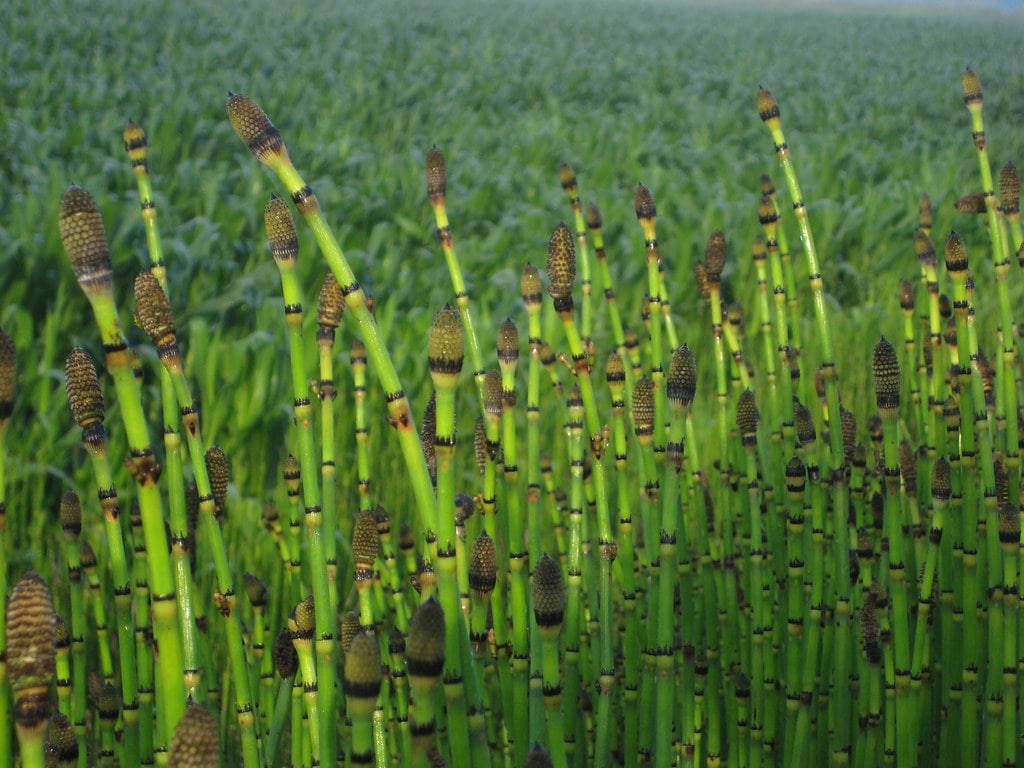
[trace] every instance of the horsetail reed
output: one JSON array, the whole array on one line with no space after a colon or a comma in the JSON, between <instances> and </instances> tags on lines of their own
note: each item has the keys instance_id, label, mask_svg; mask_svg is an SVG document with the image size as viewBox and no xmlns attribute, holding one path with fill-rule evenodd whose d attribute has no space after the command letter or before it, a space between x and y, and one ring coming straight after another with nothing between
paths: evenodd
<instances>
[{"instance_id":1,"label":"horsetail reed","mask_svg":"<svg viewBox=\"0 0 1024 768\"><path fill-rule=\"evenodd\" d=\"M95 364L90 354L82 348L75 348L69 355L65 367L69 406L73 417L82 429L82 442L92 460L93 470L104 521L113 586L118 638L120 681L123 699L124 743L125 760L139 761L138 686L131 599L132 587L120 520L120 505L107 454L107 437L102 421L105 409Z\"/></svg>"},{"instance_id":2,"label":"horsetail reed","mask_svg":"<svg viewBox=\"0 0 1024 768\"><path fill-rule=\"evenodd\" d=\"M72 186L64 194L61 201L60 228L61 238L76 277L91 306L104 346L107 368L114 381L132 456L129 468L138 494L146 543L149 587L152 595L154 632L162 661L159 669L163 694L160 698L163 723L161 741L165 744L184 709L185 691L177 603L163 520L163 503L157 484L159 468L150 445L149 432L141 403L139 387L132 370L134 356L121 330L113 294L113 279L108 248L102 220L91 196L81 188Z\"/></svg>"},{"instance_id":3,"label":"horsetail reed","mask_svg":"<svg viewBox=\"0 0 1024 768\"><path fill-rule=\"evenodd\" d=\"M236 698L236 714L242 737L244 764L248 767L259 765L253 694L245 661L240 620L235 603L234 583L218 518L226 516L229 473L226 456L216 445L204 451L199 414L194 405L189 386L183 374L173 311L165 293L153 273L143 272L136 279L134 286L136 305L136 322L149 337L156 348L163 366L171 376L195 477L204 536L213 555L217 577L217 589L213 597L219 612L226 620L231 671Z\"/></svg>"},{"instance_id":4,"label":"horsetail reed","mask_svg":"<svg viewBox=\"0 0 1024 768\"><path fill-rule=\"evenodd\" d=\"M447 174L445 156L435 144L427 153L425 159L425 173L428 198L434 215L436 234L448 268L456 304L463 326L465 342L482 412L484 408L484 382L485 370L474 322L469 293L464 278L462 268L454 247L451 226L448 219L446 199L447 187Z\"/></svg>"},{"instance_id":5,"label":"horsetail reed","mask_svg":"<svg viewBox=\"0 0 1024 768\"><path fill-rule=\"evenodd\" d=\"M256 103L245 96L230 93L227 105L228 116L236 132L258 160L275 172L313 232L322 253L342 289L346 304L357 323L371 363L378 376L388 404L389 422L397 431L425 534L437 531L436 512L428 475L407 399L373 317L368 308L366 297L322 213L316 196L294 167L279 132ZM280 202L277 215L283 220L281 212L288 209Z\"/></svg>"},{"instance_id":6,"label":"horsetail reed","mask_svg":"<svg viewBox=\"0 0 1024 768\"><path fill-rule=\"evenodd\" d=\"M371 764L374 758L373 729L371 718L381 686L381 671L377 640L370 632L360 632L351 640L345 652L344 673L343 678L347 701L346 709L352 720L352 745L347 759L354 765Z\"/></svg>"},{"instance_id":7,"label":"horsetail reed","mask_svg":"<svg viewBox=\"0 0 1024 768\"><path fill-rule=\"evenodd\" d=\"M173 765L185 768L209 768L217 764L219 751L217 722L213 715L202 704L190 703L175 730L169 749L169 759Z\"/></svg>"},{"instance_id":8,"label":"horsetail reed","mask_svg":"<svg viewBox=\"0 0 1024 768\"><path fill-rule=\"evenodd\" d=\"M410 711L411 731L415 753L414 765L421 766L429 765L427 756L430 750L436 746L436 715L433 698L445 663L446 629L445 613L439 602L431 597L419 605L410 620L406 644L406 657L409 682L412 693L412 706Z\"/></svg>"},{"instance_id":9,"label":"horsetail reed","mask_svg":"<svg viewBox=\"0 0 1024 768\"><path fill-rule=\"evenodd\" d=\"M330 603L334 611L337 606L337 542L335 532L337 528L335 441L335 402L337 395L333 372L334 348L336 330L341 323L344 309L344 295L333 273L328 273L321 286L317 303L319 378L316 394L321 403L321 483L323 498L323 526L327 534L324 538L326 563L328 571Z\"/></svg>"},{"instance_id":10,"label":"horsetail reed","mask_svg":"<svg viewBox=\"0 0 1024 768\"><path fill-rule=\"evenodd\" d=\"M330 594L323 530L323 514L316 470L316 451L301 329L303 313L302 295L295 272L295 264L298 254L298 242L291 214L284 202L275 196L267 204L263 212L268 243L279 270L285 307L285 319L288 329L292 379L293 407L300 443L299 459L303 478L302 487L304 510L305 536L308 547L316 624L314 648L317 658L317 676L324 713L333 713L335 690L335 619ZM333 717L321 720L320 744L323 758L336 753L336 739Z\"/></svg>"},{"instance_id":11,"label":"horsetail reed","mask_svg":"<svg viewBox=\"0 0 1024 768\"><path fill-rule=\"evenodd\" d=\"M20 749L21 763L26 768L42 768L44 764L44 737L51 706L49 688L53 680L55 656L54 641L55 621L49 589L38 575L30 571L14 587L7 602L5 616L8 676L14 700L13 717Z\"/></svg>"},{"instance_id":12,"label":"horsetail reed","mask_svg":"<svg viewBox=\"0 0 1024 768\"><path fill-rule=\"evenodd\" d=\"M45 745L48 762L51 755L55 757L56 763L59 768L70 768L78 764L79 756L79 749L72 723L64 713L58 712L52 715L48 724Z\"/></svg>"},{"instance_id":13,"label":"horsetail reed","mask_svg":"<svg viewBox=\"0 0 1024 768\"><path fill-rule=\"evenodd\" d=\"M605 162L593 165L605 212L584 204L574 169L558 167L574 219L551 232L543 274L504 237L507 223L533 221L518 208L558 205L552 196L503 197L500 224L460 213L475 261L459 261L452 237L445 158L435 146L420 165L448 277L433 324L408 309L430 282L395 283L376 311L277 131L254 101L232 94L227 113L237 133L293 199L271 198L262 220L276 271L238 274L215 304L180 251L203 255L205 210L161 242L145 132L134 122L122 132L143 219L111 229L112 242L147 247L146 267L134 282L135 319L151 346L135 356L121 330L111 256L96 202L75 186L65 194L58 224L69 260L94 317L117 399L105 404L101 377L86 347L72 348L64 366L73 431L51 409L66 297L60 289L43 324L26 313L35 298L12 284L0 339L0 585L32 565L46 575L54 596L52 671L14 678L14 728L0 729L0 766L90 764L506 766L837 766L1016 765L1022 758L1020 555L1019 364L1009 259L1022 256L1018 168L1009 162L992 176L978 77L969 71L962 84L981 182L901 200L865 194L852 210L875 211L879 200L912 239L834 226L804 199L776 100L761 88L757 105L785 179L780 195L768 176L748 178L747 225L757 203L757 231L732 232L732 203L705 212L722 231L692 229L692 211L670 217L682 200L654 153L637 158L664 189L660 213L647 186L626 190ZM399 212L404 188L385 172L369 198L324 182L325 199L361 202L346 213L345 238L384 286L417 240L414 215L366 239L365 224L380 201ZM267 276L279 280L286 322L240 337L227 319L265 316ZM619 263L622 206L631 202L641 228L645 265ZM307 222L329 269L301 262L292 204ZM986 227L993 268L967 262L976 226ZM936 258L935 226L950 215L963 215L962 233L945 237L944 261ZM252 218L241 216L235 229L212 228L240 253ZM304 279L319 278L315 323L302 307ZM317 178L328 178L345 138L311 166ZM878 282L858 276L862 251L878 252ZM9 623L6 663L17 674L15 636L25 623ZM246 204L245 184L238 195L200 195L200 203ZM381 416L397 432L397 443L376 440ZM479 398L479 411L462 409L466 387ZM148 419L163 432L163 447L151 445ZM473 427L472 448L457 441L457 428ZM694 236L707 243L695 260L686 251ZM866 346L863 330L895 340ZM106 404L121 412L120 426L106 421ZM371 365L383 391L366 388ZM862 295L877 303L846 312ZM827 170L842 154L815 159Z\"/></svg>"}]
</instances>

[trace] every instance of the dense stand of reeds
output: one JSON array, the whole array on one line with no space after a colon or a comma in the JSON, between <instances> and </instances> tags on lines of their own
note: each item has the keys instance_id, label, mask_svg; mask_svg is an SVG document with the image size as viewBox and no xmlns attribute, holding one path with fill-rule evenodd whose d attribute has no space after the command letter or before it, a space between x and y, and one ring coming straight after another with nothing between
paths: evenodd
<instances>
[{"instance_id":1,"label":"dense stand of reeds","mask_svg":"<svg viewBox=\"0 0 1024 768\"><path fill-rule=\"evenodd\" d=\"M287 193L265 204L266 239L280 275L293 423L289 433L262 436L281 447L281 472L266 479L264 499L242 499L233 489L230 456L206 441L174 309L156 217L144 130L131 123L123 135L141 200L150 267L139 275L114 275L102 218L89 192L72 185L62 198L59 228L65 252L95 317L95 344L67 350L67 401L89 462L93 486L68 489L53 517L54 551L36 553L38 573L8 574L4 517L35 514L4 506L4 441L16 440L17 349L0 330L0 591L6 619L0 628L0 766L86 765L265 766L737 766L1015 766L1024 758L1024 708L1019 700L1024 644L1021 622L1020 337L1008 288L1024 255L1017 169L990 170L980 80L968 69L962 83L983 191L960 198L958 212L983 217L989 240L971 243L952 231L935 248L930 202L922 196L906 263L916 254L920 280L904 280L884 324L894 341L872 339L870 406L843 384L851 374L834 341L825 271L776 98L759 89L756 106L777 154L785 195L764 175L749 208L764 237L736 247L715 231L693 273L702 302L670 304L678 274L663 268L654 192L637 185L635 255L607 253L597 205L584 210L576 171L562 163L557 172L574 217L549 235L545 273L520 263L523 312L481 334L449 221L445 157L436 146L425 155L426 189L451 283L452 304L438 309L425 346L431 380L401 382L371 307L315 195L294 166L281 135L254 100L232 93L226 109L237 134ZM140 381L146 373L121 324L115 282L134 281L134 320L157 353L161 424L152 423ZM293 208L308 226L329 270L318 293L314 368L298 260L316 258L301 248ZM647 281L618 291L642 296L640 316L630 319L612 281L617 259L645 259ZM752 255L755 306L729 305L730 259ZM708 338L679 339L675 312L698 320ZM396 439L403 464L378 461L373 447ZM368 377L382 388L386 420L373 413ZM971 272L988 257L994 285L977 286ZM460 413L477 422L472 440L459 441ZM105 390L113 392L122 427L108 420ZM117 488L114 466L123 460L133 484ZM989 333L978 320L981 301L997 321ZM428 403L417 426L409 400ZM336 465L352 449L355 467Z\"/></svg>"}]
</instances>

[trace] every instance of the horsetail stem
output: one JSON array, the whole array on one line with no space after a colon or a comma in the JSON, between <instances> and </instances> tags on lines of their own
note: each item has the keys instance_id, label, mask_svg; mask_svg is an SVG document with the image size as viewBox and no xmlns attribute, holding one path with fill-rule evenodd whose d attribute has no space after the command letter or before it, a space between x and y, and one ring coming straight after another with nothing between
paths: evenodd
<instances>
[{"instance_id":1,"label":"horsetail stem","mask_svg":"<svg viewBox=\"0 0 1024 768\"><path fill-rule=\"evenodd\" d=\"M435 316L428 339L427 348L428 361L437 401L435 447L438 470L437 514L438 524L437 558L438 582L445 619L445 657L444 680L452 758L456 764L469 764L471 744L467 709L476 711L479 702L467 699L467 693L472 694L477 686L469 677L476 675L473 666L469 663L469 642L465 616L460 607L457 577L454 474L453 468L456 443L455 428L455 392L463 361L466 340L457 312L448 305ZM486 746L477 732L472 740L475 756Z\"/></svg>"},{"instance_id":2,"label":"horsetail stem","mask_svg":"<svg viewBox=\"0 0 1024 768\"><path fill-rule=\"evenodd\" d=\"M569 199L573 212L577 248L577 256L580 268L581 286L581 332L585 347L589 345L593 332L593 317L591 297L592 284L590 256L586 238L587 229L580 199L577 177L571 166L563 162L558 165L558 174L562 189Z\"/></svg>"},{"instance_id":3,"label":"horsetail stem","mask_svg":"<svg viewBox=\"0 0 1024 768\"><path fill-rule=\"evenodd\" d=\"M414 764L421 768L429 765L426 754L436 746L436 718L434 706L434 695L445 664L446 626L445 612L437 600L431 597L417 607L410 620L406 644L406 657L409 682L413 697L410 713L411 723L410 727L416 759Z\"/></svg>"},{"instance_id":4,"label":"horsetail stem","mask_svg":"<svg viewBox=\"0 0 1024 768\"><path fill-rule=\"evenodd\" d=\"M233 576L229 564L220 521L227 513L227 494L230 470L226 454L216 445L204 451L199 413L194 404L189 385L183 373L174 317L170 302L153 273L143 272L135 280L136 321L157 349L163 367L170 375L180 409L182 426L185 434L198 492L199 510L206 539L212 552L216 574L217 588L212 597L219 611L226 621L230 667L236 699L236 716L242 736L243 761L247 768L258 766L260 761L256 730L255 701L245 660L241 623L237 610Z\"/></svg>"},{"instance_id":5,"label":"horsetail stem","mask_svg":"<svg viewBox=\"0 0 1024 768\"><path fill-rule=\"evenodd\" d=\"M533 574L532 597L535 618L544 647L544 681L543 692L548 734L547 743L555 768L567 768L564 726L561 705L561 677L558 660L558 641L566 607L566 591L560 567L555 559L546 554L539 559Z\"/></svg>"},{"instance_id":6,"label":"horsetail stem","mask_svg":"<svg viewBox=\"0 0 1024 768\"><path fill-rule=\"evenodd\" d=\"M91 459L99 500L103 515L113 586L117 625L120 677L123 706L125 760L139 761L139 725L138 674L134 644L134 624L131 601L132 589L120 519L120 506L107 454L107 436L103 425L104 403L94 361L85 348L77 347L68 356L65 368L69 407L73 417L82 429L82 442Z\"/></svg>"},{"instance_id":7,"label":"horsetail stem","mask_svg":"<svg viewBox=\"0 0 1024 768\"><path fill-rule=\"evenodd\" d=\"M324 760L324 745L322 736L325 730L323 720L333 720L333 710L329 716L324 716L327 711L322 708L316 655L314 649L315 627L315 606L313 597L306 597L297 604L288 620L288 628L298 659L302 682L302 699L305 717L308 721L308 728L313 762L323 764Z\"/></svg>"},{"instance_id":8,"label":"horsetail stem","mask_svg":"<svg viewBox=\"0 0 1024 768\"><path fill-rule=\"evenodd\" d=\"M141 403L139 386L132 371L134 356L121 330L113 294L113 282L109 251L101 217L92 197L81 188L72 185L61 199L60 228L62 242L77 279L90 303L104 346L108 371L114 380L132 458L129 467L139 499L146 543L149 584L152 593L154 630L161 658L160 672L164 695L160 698L163 720L162 743L167 743L170 734L184 710L185 696L179 617L164 525L162 500L157 485L160 470L154 456Z\"/></svg>"},{"instance_id":9,"label":"horsetail stem","mask_svg":"<svg viewBox=\"0 0 1024 768\"><path fill-rule=\"evenodd\" d=\"M485 374L479 341L476 333L469 293L464 278L460 261L455 250L446 205L447 177L445 156L435 144L427 153L425 160L425 173L428 199L434 215L436 234L448 268L457 307L463 326L465 341L482 413L484 406L483 381Z\"/></svg>"},{"instance_id":10,"label":"horsetail stem","mask_svg":"<svg viewBox=\"0 0 1024 768\"><path fill-rule=\"evenodd\" d=\"M182 492L184 484L181 438L177 428L178 404L169 372L161 366L160 380L165 456L168 484L168 500L173 568L180 619L186 692L191 696L197 696L201 682L196 618L197 614L193 601L193 579L190 570L190 558L195 556L187 532L186 510ZM148 165L148 146L145 130L130 120L123 133L124 145L136 180L152 273L164 291L168 290L167 274Z\"/></svg>"},{"instance_id":11,"label":"horsetail stem","mask_svg":"<svg viewBox=\"0 0 1024 768\"><path fill-rule=\"evenodd\" d=\"M372 717L381 688L382 676L377 639L371 632L361 631L351 641L345 652L343 676L348 712L352 719L351 749L348 755L349 761L354 765L372 764L374 760L373 731Z\"/></svg>"},{"instance_id":12,"label":"horsetail stem","mask_svg":"<svg viewBox=\"0 0 1024 768\"><path fill-rule=\"evenodd\" d=\"M55 621L49 589L43 580L30 570L14 587L7 601L5 616L8 676L14 700L13 718L20 748L21 764L27 768L44 768L44 735L50 712L49 688L55 673L55 654L54 643Z\"/></svg>"},{"instance_id":13,"label":"horsetail stem","mask_svg":"<svg viewBox=\"0 0 1024 768\"><path fill-rule=\"evenodd\" d=\"M548 262L549 292L562 323L583 405L585 423L591 446L593 484L595 493L599 551L598 593L601 597L598 609L600 637L600 655L597 684L599 694L597 720L596 765L602 768L609 763L611 747L610 719L612 691L615 679L613 665L611 599L611 575L616 546L611 524L603 458L604 450L602 429L591 379L589 359L575 324L572 297L572 290L575 278L575 251L571 236L564 224L558 224L549 241Z\"/></svg>"},{"instance_id":14,"label":"horsetail stem","mask_svg":"<svg viewBox=\"0 0 1024 768\"><path fill-rule=\"evenodd\" d=\"M335 411L334 406L337 395L333 370L335 333L342 320L344 305L344 296L335 276L329 272L322 283L317 302L319 378L317 392L321 405L321 484L323 496L323 526L327 534L324 538L326 563L328 572L330 605L333 613L337 608L337 522L335 439Z\"/></svg>"},{"instance_id":15,"label":"horsetail stem","mask_svg":"<svg viewBox=\"0 0 1024 768\"><path fill-rule=\"evenodd\" d=\"M56 763L59 768L71 768L77 764L79 759L79 747L74 729L70 719L65 713L57 712L52 715L48 725L46 737L46 749L47 755L53 754L56 758Z\"/></svg>"},{"instance_id":16,"label":"horsetail stem","mask_svg":"<svg viewBox=\"0 0 1024 768\"><path fill-rule=\"evenodd\" d=\"M230 93L227 108L229 118L236 132L259 160L273 170L287 190L315 236L322 253L342 288L346 303L358 326L370 360L383 388L388 407L389 421L397 431L424 532L429 538L437 529L435 500L407 399L372 315L367 307L366 297L322 213L317 198L292 164L280 134L263 111L250 98Z\"/></svg>"},{"instance_id":17,"label":"horsetail stem","mask_svg":"<svg viewBox=\"0 0 1024 768\"><path fill-rule=\"evenodd\" d=\"M316 468L316 453L302 334L302 295L295 269L298 252L298 239L288 206L274 195L265 207L264 218L268 244L280 274L291 363L293 406L300 441L299 461L303 478L302 484L305 532L310 562L309 572L313 591L313 605L316 616L316 631L313 645L316 655L319 696L323 712L333 713L335 696L335 641L336 621L331 602L320 492ZM336 752L336 734L333 716L320 718L322 758L326 760ZM334 531L328 531L327 536L334 536Z\"/></svg>"}]
</instances>

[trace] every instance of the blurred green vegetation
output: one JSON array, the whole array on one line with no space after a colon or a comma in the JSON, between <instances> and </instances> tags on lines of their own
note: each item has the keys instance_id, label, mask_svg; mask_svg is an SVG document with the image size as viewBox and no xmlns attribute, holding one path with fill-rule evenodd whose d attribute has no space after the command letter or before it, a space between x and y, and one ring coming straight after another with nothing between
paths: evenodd
<instances>
[{"instance_id":1,"label":"blurred green vegetation","mask_svg":"<svg viewBox=\"0 0 1024 768\"><path fill-rule=\"evenodd\" d=\"M157 206L190 374L202 396L206 434L233 456L237 493L254 501L274 488L291 417L278 277L263 238L261 211L276 184L232 133L223 109L227 89L250 94L268 111L321 201L362 281L376 297L376 312L417 412L430 394L423 343L430 318L452 293L436 244L422 180L422 155L433 142L445 149L449 168L449 211L489 360L497 323L507 315L521 319L517 277L526 260L543 266L548 234L570 211L557 182L556 163L568 160L579 174L584 199L602 206L612 269L628 321L636 325L643 284L642 243L632 210L632 187L642 179L658 197L659 234L681 337L709 362L707 320L690 277L711 230L724 229L733 249L726 273L728 293L753 308L749 246L757 231L758 176L777 169L770 141L757 118L753 97L760 82L775 92L808 201L831 301L845 398L860 412L866 407L866 361L879 331L899 336L896 282L918 273L911 244L919 192L935 201L937 235L956 225L978 257L988 242L980 223L953 211L955 197L976 188L977 171L958 80L964 65L974 66L986 87L986 114L995 167L1021 157L1024 77L1019 62L1020 21L991 17L726 9L669 3L377 3L371 4L248 2L149 4L107 0L86 3L12 0L0 33L0 143L0 321L20 350L22 392L9 432L14 545L22 558L32 558L55 498L70 484L94 496L62 390L63 358L74 343L98 349L96 331L60 247L56 223L59 194L73 180L96 195L106 220L126 328L130 328L130 281L148 263L135 186L121 143L123 123L132 117L148 131ZM339 500L353 500L349 367L340 366ZM371 436L378 478L398 462L377 391L371 391ZM301 269L309 308L327 268L303 231ZM154 426L159 423L154 353L140 342ZM381 476L379 499L404 514L408 489ZM990 262L975 258L981 319L989 317ZM460 427L468 437L475 412L466 376ZM345 358L352 334L345 332L337 345ZM602 360L608 335L596 334Z\"/></svg>"}]
</instances>

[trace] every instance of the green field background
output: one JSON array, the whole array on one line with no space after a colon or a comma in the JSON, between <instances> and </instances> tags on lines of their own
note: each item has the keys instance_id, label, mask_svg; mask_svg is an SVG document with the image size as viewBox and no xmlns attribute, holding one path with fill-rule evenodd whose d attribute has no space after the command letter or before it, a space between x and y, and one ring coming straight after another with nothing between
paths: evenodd
<instances>
[{"instance_id":1,"label":"green field background","mask_svg":"<svg viewBox=\"0 0 1024 768\"><path fill-rule=\"evenodd\" d=\"M149 132L151 170L188 371L202 396L207 436L234 458L239 515L253 515L277 480L277 463L289 440L290 402L278 276L264 240L261 210L277 181L250 156L225 119L224 102L229 89L255 97L281 130L293 159L317 193L360 278L376 297L376 312L417 413L429 395L424 338L431 317L451 296L447 272L435 243L422 177L423 153L436 142L449 158L448 207L489 360L497 324L507 315L521 319L518 274L527 261L543 266L549 232L571 213L557 180L557 163L568 160L578 170L584 200L602 206L611 266L628 321L636 327L643 284L642 240L632 212L632 188L641 180L657 195L659 233L680 338L696 349L702 380L697 412L710 419L708 320L690 276L710 231L724 229L731 245L726 292L753 310L750 243L757 232L758 177L777 170L770 140L757 117L753 96L759 83L775 93L807 199L829 293L845 402L862 414L868 406L866 362L879 332L899 336L896 282L918 274L911 241L919 193L927 191L936 205L936 235L959 228L973 252L982 321L991 314L991 272L982 222L952 209L958 195L977 189L977 170L958 78L968 63L982 75L993 164L1023 159L1024 81L1018 50L1024 23L1010 16L911 13L885 16L868 11L721 8L662 3L378 3L363 9L335 2L57 3L15 1L0 32L0 322L19 348L21 393L10 428L10 510L15 511L14 560L32 558L58 493L70 486L93 498L86 463L64 403L63 358L74 343L99 348L88 309L60 247L56 221L60 193L74 180L96 195L106 220L125 325L131 327L130 281L148 262L134 181L120 140L129 117ZM340 366L340 500L354 499L348 367ZM370 398L373 448L382 474L397 454L385 430L379 392ZM304 231L300 269L309 307L327 269ZM132 326L147 370L147 404L158 425L156 357ZM468 439L475 411L467 379L463 389L461 466L471 473ZM379 491L384 503L407 504L408 489L384 476ZM602 325L596 337L602 362L609 336ZM338 343L345 359L352 334L346 330ZM806 334L811 332L808 295L803 293ZM761 350L750 339L747 349L757 366ZM758 325L748 311L748 336Z\"/></svg>"}]
</instances>

